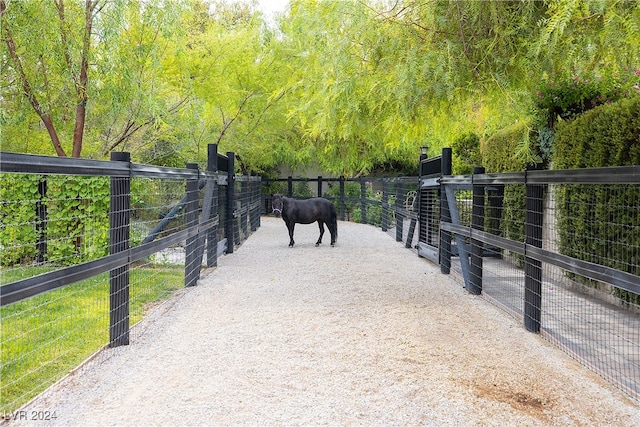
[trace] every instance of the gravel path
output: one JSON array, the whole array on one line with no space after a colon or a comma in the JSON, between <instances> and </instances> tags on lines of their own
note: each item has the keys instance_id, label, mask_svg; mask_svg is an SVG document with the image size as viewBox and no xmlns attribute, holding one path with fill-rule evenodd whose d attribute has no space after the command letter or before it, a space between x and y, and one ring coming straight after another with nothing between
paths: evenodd
<instances>
[{"instance_id":1,"label":"gravel path","mask_svg":"<svg viewBox=\"0 0 640 427\"><path fill-rule=\"evenodd\" d=\"M316 225L296 226L296 248L289 248L286 227L281 219L263 218L261 228L234 253L219 260L219 267L202 279L197 287L179 291L172 300L146 319L128 347L112 350L110 357L98 357L50 389L26 408L27 416L34 411L55 411L55 421L34 423L15 421L9 425L173 425L432 425L436 426L503 425L535 426L539 425L640 426L640 406L562 353L480 298L471 296L434 266L370 226L341 222L337 247L312 245L317 237Z\"/></svg>"}]
</instances>

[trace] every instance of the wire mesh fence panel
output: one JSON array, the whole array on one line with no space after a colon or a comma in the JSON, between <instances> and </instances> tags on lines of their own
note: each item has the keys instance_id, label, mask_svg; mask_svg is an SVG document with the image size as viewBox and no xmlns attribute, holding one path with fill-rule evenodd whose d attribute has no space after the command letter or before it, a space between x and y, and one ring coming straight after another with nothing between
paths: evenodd
<instances>
[{"instance_id":1,"label":"wire mesh fence panel","mask_svg":"<svg viewBox=\"0 0 640 427\"><path fill-rule=\"evenodd\" d=\"M2 266L2 285L24 279L34 278L70 266L97 259L108 254L109 230L109 180L105 177L16 175L3 174L1 182L0 233L0 258ZM109 300L109 274L102 274L92 278L0 308L2 343L0 347L1 374L0 391L0 412L6 413L18 407L48 387L108 342Z\"/></svg>"},{"instance_id":2,"label":"wire mesh fence panel","mask_svg":"<svg viewBox=\"0 0 640 427\"><path fill-rule=\"evenodd\" d=\"M542 325L544 336L583 363L636 398L640 398L640 295L618 287L613 275L609 280L596 280L545 262L543 267L542 312ZM613 268L640 277L640 185L564 185L550 185L546 197L546 218L543 237L543 247L561 254L599 265Z\"/></svg>"},{"instance_id":3,"label":"wire mesh fence panel","mask_svg":"<svg viewBox=\"0 0 640 427\"><path fill-rule=\"evenodd\" d=\"M155 179L135 176L131 181L131 247L135 248L144 243L172 235L186 228L185 179ZM183 287L185 283L185 239L141 259L129 266L129 286L130 324L134 338L137 331L135 326L148 312L168 298L174 291Z\"/></svg>"},{"instance_id":4,"label":"wire mesh fence panel","mask_svg":"<svg viewBox=\"0 0 640 427\"><path fill-rule=\"evenodd\" d=\"M482 276L482 291L485 298L497 304L515 318L522 319L524 306L524 256L518 252L486 244L482 244L483 257ZM525 208L524 185L518 184L510 184L491 188L485 192L484 207L485 216L483 224L485 232L516 242L524 242Z\"/></svg>"}]
</instances>

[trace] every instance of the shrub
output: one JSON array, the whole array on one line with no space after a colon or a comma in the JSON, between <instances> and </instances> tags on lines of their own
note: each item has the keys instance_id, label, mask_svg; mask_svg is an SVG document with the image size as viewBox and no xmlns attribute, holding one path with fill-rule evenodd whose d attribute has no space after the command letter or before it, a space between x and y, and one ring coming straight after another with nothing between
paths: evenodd
<instances>
[{"instance_id":1,"label":"shrub","mask_svg":"<svg viewBox=\"0 0 640 427\"><path fill-rule=\"evenodd\" d=\"M557 196L559 213L559 246L561 253L583 260L595 262L640 276L640 220L634 207L638 207L638 188L615 185L574 185L559 187ZM560 123L557 128L554 167L558 169L634 165L640 165L640 96L593 109L571 122ZM626 301L640 305L640 296L616 288L613 294ZM585 279L584 283L594 286L592 282Z\"/></svg>"}]
</instances>

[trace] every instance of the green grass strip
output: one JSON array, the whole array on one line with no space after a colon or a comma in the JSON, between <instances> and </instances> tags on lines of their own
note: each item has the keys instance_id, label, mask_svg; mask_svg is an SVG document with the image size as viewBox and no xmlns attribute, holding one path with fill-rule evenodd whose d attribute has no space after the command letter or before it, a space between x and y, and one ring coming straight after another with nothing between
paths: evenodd
<instances>
[{"instance_id":1,"label":"green grass strip","mask_svg":"<svg viewBox=\"0 0 640 427\"><path fill-rule=\"evenodd\" d=\"M4 307L0 308L0 414L14 411L53 384L101 348L108 344L109 336L109 273L104 274ZM184 268L180 266L163 266L158 268L137 267L130 270L130 325L137 323L151 307L170 296L173 291L184 286ZM29 277L46 272L46 268L39 267L31 269L20 269L20 276ZM11 272L3 272L3 282L7 283L21 277L11 277Z\"/></svg>"}]
</instances>

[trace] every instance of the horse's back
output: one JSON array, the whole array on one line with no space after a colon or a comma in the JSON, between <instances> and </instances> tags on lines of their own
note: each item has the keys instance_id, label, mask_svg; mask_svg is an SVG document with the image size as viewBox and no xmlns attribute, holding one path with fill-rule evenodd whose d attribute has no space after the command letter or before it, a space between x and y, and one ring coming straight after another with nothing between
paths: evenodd
<instances>
[{"instance_id":1,"label":"horse's back","mask_svg":"<svg viewBox=\"0 0 640 427\"><path fill-rule=\"evenodd\" d=\"M335 208L331 202L324 198L317 197L303 200L296 200L291 207L292 209L289 215L293 221L305 224L312 223L319 220L327 223L331 221L332 213L335 212Z\"/></svg>"}]
</instances>

